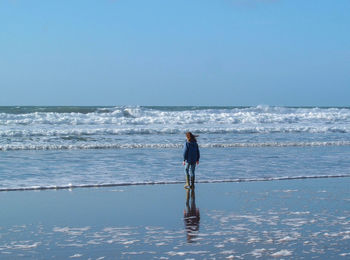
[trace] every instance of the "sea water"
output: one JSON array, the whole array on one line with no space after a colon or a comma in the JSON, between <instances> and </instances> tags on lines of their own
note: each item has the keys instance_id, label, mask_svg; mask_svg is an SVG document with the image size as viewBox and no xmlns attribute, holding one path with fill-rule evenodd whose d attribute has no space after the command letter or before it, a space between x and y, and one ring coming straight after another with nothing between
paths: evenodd
<instances>
[{"instance_id":1,"label":"sea water","mask_svg":"<svg viewBox=\"0 0 350 260\"><path fill-rule=\"evenodd\" d=\"M184 181L182 149L185 139L185 132L190 131L197 135L201 153L201 159L196 171L198 182L217 182L350 176L350 108L330 107L326 108L310 107L271 107L267 106L247 107L168 107L119 106L115 107L0 107L0 190L35 189L164 183L176 183Z\"/></svg>"}]
</instances>

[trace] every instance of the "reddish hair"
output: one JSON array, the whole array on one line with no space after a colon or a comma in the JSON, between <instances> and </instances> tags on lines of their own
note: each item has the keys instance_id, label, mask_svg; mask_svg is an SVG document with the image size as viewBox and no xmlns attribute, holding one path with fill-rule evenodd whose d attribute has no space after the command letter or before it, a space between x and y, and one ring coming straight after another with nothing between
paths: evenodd
<instances>
[{"instance_id":1,"label":"reddish hair","mask_svg":"<svg viewBox=\"0 0 350 260\"><path fill-rule=\"evenodd\" d=\"M198 135L194 135L190 132L186 132L186 137L189 142L193 142L191 141L197 142L196 137L198 137Z\"/></svg>"}]
</instances>

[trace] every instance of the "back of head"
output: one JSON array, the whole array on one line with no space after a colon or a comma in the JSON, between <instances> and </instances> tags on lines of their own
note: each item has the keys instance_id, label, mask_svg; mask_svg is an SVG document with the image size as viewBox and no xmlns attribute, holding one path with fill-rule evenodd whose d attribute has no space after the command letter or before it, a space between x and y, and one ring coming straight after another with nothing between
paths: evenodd
<instances>
[{"instance_id":1,"label":"back of head","mask_svg":"<svg viewBox=\"0 0 350 260\"><path fill-rule=\"evenodd\" d=\"M190 142L197 142L196 137L199 137L196 135L194 135L190 132L186 132L186 137L189 143Z\"/></svg>"}]
</instances>

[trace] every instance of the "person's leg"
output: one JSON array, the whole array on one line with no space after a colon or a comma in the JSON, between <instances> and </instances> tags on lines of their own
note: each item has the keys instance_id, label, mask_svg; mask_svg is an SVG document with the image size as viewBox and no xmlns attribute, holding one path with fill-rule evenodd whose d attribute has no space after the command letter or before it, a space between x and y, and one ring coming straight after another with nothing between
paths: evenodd
<instances>
[{"instance_id":1,"label":"person's leg","mask_svg":"<svg viewBox=\"0 0 350 260\"><path fill-rule=\"evenodd\" d=\"M196 164L194 163L195 164L191 164L190 171L191 169L191 186L190 186L193 190L194 186L195 180L195 172Z\"/></svg>"},{"instance_id":2,"label":"person's leg","mask_svg":"<svg viewBox=\"0 0 350 260\"><path fill-rule=\"evenodd\" d=\"M186 163L185 169L186 183L184 186L185 188L189 188L190 186L190 177L189 173L190 165L189 163Z\"/></svg>"}]
</instances>

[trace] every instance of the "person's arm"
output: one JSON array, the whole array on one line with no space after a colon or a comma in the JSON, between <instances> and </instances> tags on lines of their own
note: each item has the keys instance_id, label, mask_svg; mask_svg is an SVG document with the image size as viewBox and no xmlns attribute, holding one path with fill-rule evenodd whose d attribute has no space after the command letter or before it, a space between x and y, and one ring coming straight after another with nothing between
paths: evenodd
<instances>
[{"instance_id":1,"label":"person's arm","mask_svg":"<svg viewBox=\"0 0 350 260\"><path fill-rule=\"evenodd\" d=\"M183 157L184 161L183 159L183 163L185 166L185 163L188 157L188 150L187 141L184 146Z\"/></svg>"},{"instance_id":2,"label":"person's arm","mask_svg":"<svg viewBox=\"0 0 350 260\"><path fill-rule=\"evenodd\" d=\"M199 147L197 143L197 161L196 159L197 165L199 164L200 154Z\"/></svg>"}]
</instances>

